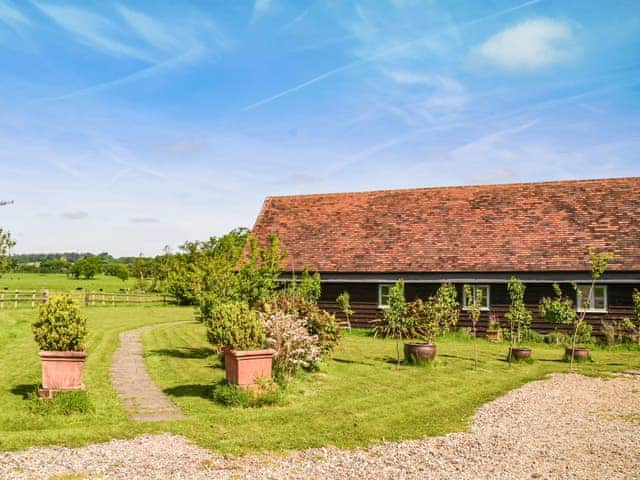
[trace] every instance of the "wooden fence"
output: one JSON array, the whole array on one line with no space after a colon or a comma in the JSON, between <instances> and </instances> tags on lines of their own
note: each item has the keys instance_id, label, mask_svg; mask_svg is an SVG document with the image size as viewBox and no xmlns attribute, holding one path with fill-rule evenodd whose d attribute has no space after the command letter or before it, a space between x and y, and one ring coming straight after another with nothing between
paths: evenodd
<instances>
[{"instance_id":1,"label":"wooden fence","mask_svg":"<svg viewBox=\"0 0 640 480\"><path fill-rule=\"evenodd\" d=\"M63 291L35 290L0 290L0 310L6 309L29 308L36 308L39 304L47 302L50 295L59 294L68 294L80 304L88 307L93 306L146 305L158 305L162 304L173 303L174 298L166 295L125 291L113 292L81 290Z\"/></svg>"}]
</instances>

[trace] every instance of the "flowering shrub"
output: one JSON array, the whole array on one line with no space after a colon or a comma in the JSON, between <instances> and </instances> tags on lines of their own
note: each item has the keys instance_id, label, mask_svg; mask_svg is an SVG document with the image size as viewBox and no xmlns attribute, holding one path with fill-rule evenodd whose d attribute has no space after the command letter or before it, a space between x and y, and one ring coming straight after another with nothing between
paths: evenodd
<instances>
[{"instance_id":1,"label":"flowering shrub","mask_svg":"<svg viewBox=\"0 0 640 480\"><path fill-rule=\"evenodd\" d=\"M319 309L316 303L304 299L298 296L293 296L285 294L277 295L272 301L262 304L262 311L270 315L276 312L280 312L293 315L297 318L306 319L306 326L309 334L317 336L317 340L323 355L328 355L334 350L338 343L341 335L340 325L335 316L323 310Z\"/></svg>"},{"instance_id":2,"label":"flowering shrub","mask_svg":"<svg viewBox=\"0 0 640 480\"><path fill-rule=\"evenodd\" d=\"M321 349L318 343L318 337L309 333L307 320L292 314L279 312L271 314L261 314L261 318L264 324L267 335L266 343L268 347L275 349L276 353L273 360L273 369L275 377L281 379L289 377L299 368L310 368L319 362L321 357Z\"/></svg>"}]
</instances>

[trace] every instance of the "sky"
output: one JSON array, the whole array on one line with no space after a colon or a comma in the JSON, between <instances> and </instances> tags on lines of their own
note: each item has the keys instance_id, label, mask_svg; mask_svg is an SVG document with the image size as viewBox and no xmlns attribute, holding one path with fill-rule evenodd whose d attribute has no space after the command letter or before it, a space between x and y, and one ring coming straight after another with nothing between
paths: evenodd
<instances>
[{"instance_id":1,"label":"sky","mask_svg":"<svg viewBox=\"0 0 640 480\"><path fill-rule=\"evenodd\" d=\"M115 255L158 255L166 245L174 250L186 240L205 239L239 226L251 227L266 195L629 176L640 176L640 2L626 1L491 0L487 1L383 0L128 1L0 0L0 199L15 202L0 208L0 227L10 230L17 243L14 252L107 251Z\"/></svg>"}]
</instances>

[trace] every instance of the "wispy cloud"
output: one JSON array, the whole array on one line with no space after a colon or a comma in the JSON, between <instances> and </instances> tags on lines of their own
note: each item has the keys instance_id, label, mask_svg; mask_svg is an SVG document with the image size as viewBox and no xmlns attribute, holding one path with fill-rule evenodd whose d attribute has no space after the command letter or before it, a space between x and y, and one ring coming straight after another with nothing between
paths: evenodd
<instances>
[{"instance_id":1,"label":"wispy cloud","mask_svg":"<svg viewBox=\"0 0 640 480\"><path fill-rule=\"evenodd\" d=\"M60 26L66 30L82 43L105 53L116 56L132 58L148 62L154 62L154 57L149 52L131 45L119 39L120 33L114 24L100 15L75 7L67 5L58 5L35 3L38 8Z\"/></svg>"},{"instance_id":2,"label":"wispy cloud","mask_svg":"<svg viewBox=\"0 0 640 480\"><path fill-rule=\"evenodd\" d=\"M85 211L79 211L81 210L77 211L65 212L61 214L61 217L68 220L81 220L87 218L89 214Z\"/></svg>"},{"instance_id":3,"label":"wispy cloud","mask_svg":"<svg viewBox=\"0 0 640 480\"><path fill-rule=\"evenodd\" d=\"M152 217L132 217L128 219L130 223L139 224L144 224L159 223L159 219Z\"/></svg>"},{"instance_id":4,"label":"wispy cloud","mask_svg":"<svg viewBox=\"0 0 640 480\"><path fill-rule=\"evenodd\" d=\"M267 12L271 7L272 1L270 0L255 0L254 2L254 6L253 10L254 18L261 16Z\"/></svg>"},{"instance_id":5,"label":"wispy cloud","mask_svg":"<svg viewBox=\"0 0 640 480\"><path fill-rule=\"evenodd\" d=\"M538 3L543 0L531 0L521 4L486 15L468 20L455 25L451 25L432 32L426 35L421 35L408 41L402 42L391 47L381 49L370 55L365 56L358 60L344 64L296 85L246 106L243 111L251 110L265 105L293 93L334 76L362 65L376 61L391 55L400 53L408 48L418 44L422 44L427 40L437 35L454 31L460 28L473 25L483 21L501 16L517 10L525 8Z\"/></svg>"},{"instance_id":6,"label":"wispy cloud","mask_svg":"<svg viewBox=\"0 0 640 480\"><path fill-rule=\"evenodd\" d=\"M465 87L459 82L453 78L441 75L429 75L413 71L405 70L393 70L386 73L391 80L400 85L412 87L422 87L427 89L427 96L426 100L421 101L420 104L430 110L455 110L460 108L467 104L469 100L469 96Z\"/></svg>"},{"instance_id":7,"label":"wispy cloud","mask_svg":"<svg viewBox=\"0 0 640 480\"><path fill-rule=\"evenodd\" d=\"M16 8L10 4L4 1L0 0L0 21L12 27L17 27L22 26L31 25L31 21L23 14Z\"/></svg>"},{"instance_id":8,"label":"wispy cloud","mask_svg":"<svg viewBox=\"0 0 640 480\"><path fill-rule=\"evenodd\" d=\"M481 44L473 48L471 53L472 59L483 64L490 64L505 70L517 71L522 70L536 70L569 60L576 54L576 47L574 43L574 33L571 25L563 21L547 18L542 18L526 21L497 33Z\"/></svg>"},{"instance_id":9,"label":"wispy cloud","mask_svg":"<svg viewBox=\"0 0 640 480\"><path fill-rule=\"evenodd\" d=\"M76 177L80 177L80 171L76 168L68 163L58 159L47 159L48 163L64 173Z\"/></svg>"},{"instance_id":10,"label":"wispy cloud","mask_svg":"<svg viewBox=\"0 0 640 480\"><path fill-rule=\"evenodd\" d=\"M180 49L180 45L175 34L173 35L167 27L150 16L144 13L122 6L118 6L119 12L130 27L151 46L156 49L170 52L174 52Z\"/></svg>"}]
</instances>

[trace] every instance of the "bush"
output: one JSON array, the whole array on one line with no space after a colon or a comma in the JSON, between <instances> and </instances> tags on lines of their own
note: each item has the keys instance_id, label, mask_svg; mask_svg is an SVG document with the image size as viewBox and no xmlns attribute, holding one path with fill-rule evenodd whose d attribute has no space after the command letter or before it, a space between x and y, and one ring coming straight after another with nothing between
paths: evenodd
<instances>
[{"instance_id":1,"label":"bush","mask_svg":"<svg viewBox=\"0 0 640 480\"><path fill-rule=\"evenodd\" d=\"M261 308L264 313L269 314L280 312L287 314L291 314L298 318L306 319L307 327L310 334L317 336L322 355L328 355L333 351L339 342L341 334L340 325L335 316L323 310L319 309L316 303L297 296L288 295L286 292L276 296L273 300L263 303Z\"/></svg>"},{"instance_id":2,"label":"bush","mask_svg":"<svg viewBox=\"0 0 640 480\"><path fill-rule=\"evenodd\" d=\"M267 334L266 346L277 350L273 362L274 377L282 381L289 377L299 368L309 368L315 365L320 361L321 349L318 344L318 337L309 333L306 319L297 317L293 314L279 312L271 315L261 314Z\"/></svg>"},{"instance_id":3,"label":"bush","mask_svg":"<svg viewBox=\"0 0 640 480\"><path fill-rule=\"evenodd\" d=\"M212 399L216 402L226 406L249 408L278 404L284 399L284 390L271 380L260 378L257 381L257 387L252 389L248 389L229 383L225 380L220 381L214 388L212 394Z\"/></svg>"},{"instance_id":4,"label":"bush","mask_svg":"<svg viewBox=\"0 0 640 480\"><path fill-rule=\"evenodd\" d=\"M207 316L202 319L207 327L207 339L220 352L225 348L240 350L250 350L264 348L266 337L265 328L256 311L252 310L245 302L230 302L212 306Z\"/></svg>"},{"instance_id":5,"label":"bush","mask_svg":"<svg viewBox=\"0 0 640 480\"><path fill-rule=\"evenodd\" d=\"M74 301L70 295L52 295L46 303L40 305L37 320L33 321L32 328L35 339L41 350L58 351L83 351L85 338L87 334L86 317L81 313L79 305Z\"/></svg>"},{"instance_id":6,"label":"bush","mask_svg":"<svg viewBox=\"0 0 640 480\"><path fill-rule=\"evenodd\" d=\"M52 415L62 415L66 416L74 414L80 414L93 413L95 409L86 392L82 391L61 392L51 399L40 399L37 391L28 396L29 404L29 410L32 414L36 414L45 416Z\"/></svg>"}]
</instances>

